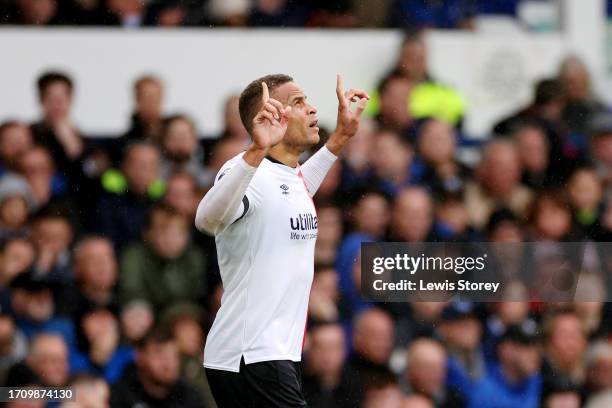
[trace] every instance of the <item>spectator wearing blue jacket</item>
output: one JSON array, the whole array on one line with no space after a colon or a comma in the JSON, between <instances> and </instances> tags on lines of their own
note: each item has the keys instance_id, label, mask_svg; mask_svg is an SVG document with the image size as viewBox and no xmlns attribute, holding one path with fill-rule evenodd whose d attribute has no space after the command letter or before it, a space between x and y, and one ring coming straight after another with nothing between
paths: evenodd
<instances>
[{"instance_id":1,"label":"spectator wearing blue jacket","mask_svg":"<svg viewBox=\"0 0 612 408\"><path fill-rule=\"evenodd\" d=\"M481 380L475 384L468 399L468 408L495 408L510 407L533 408L539 407L542 388L542 378L540 374L542 361L539 340L535 330L536 326L524 324L509 327L498 343L498 364L492 366Z\"/></svg>"},{"instance_id":2,"label":"spectator wearing blue jacket","mask_svg":"<svg viewBox=\"0 0 612 408\"><path fill-rule=\"evenodd\" d=\"M122 375L126 366L134 362L134 352L132 348L120 344L119 324L116 318L108 309L101 308L92 310L84 314L80 320L79 343L79 349L71 354L70 359L71 374L84 373L101 376L110 384L116 382Z\"/></svg>"},{"instance_id":3,"label":"spectator wearing blue jacket","mask_svg":"<svg viewBox=\"0 0 612 408\"><path fill-rule=\"evenodd\" d=\"M455 301L448 304L442 312L440 324L438 330L441 338L448 351L447 384L458 388L462 393L469 395L475 382L479 381L485 373L486 369L485 359L481 343L482 331L482 325L476 314L475 306L472 302L462 301Z\"/></svg>"},{"instance_id":4,"label":"spectator wearing blue jacket","mask_svg":"<svg viewBox=\"0 0 612 408\"><path fill-rule=\"evenodd\" d=\"M69 349L73 349L76 345L76 338L73 324L70 319L55 315L55 304L51 288L48 281L34 279L28 271L21 274L12 281L10 286L12 291L10 298L10 313L13 317L18 328L25 336L29 340L44 332L59 334L64 340Z\"/></svg>"}]
</instances>

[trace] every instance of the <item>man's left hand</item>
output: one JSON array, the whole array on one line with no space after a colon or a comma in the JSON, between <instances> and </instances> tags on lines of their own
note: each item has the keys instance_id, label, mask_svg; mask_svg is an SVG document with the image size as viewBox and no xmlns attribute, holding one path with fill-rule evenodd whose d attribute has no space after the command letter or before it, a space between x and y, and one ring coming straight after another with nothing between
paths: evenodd
<instances>
[{"instance_id":1,"label":"man's left hand","mask_svg":"<svg viewBox=\"0 0 612 408\"><path fill-rule=\"evenodd\" d=\"M351 137L355 135L358 129L361 116L366 106L367 102L370 98L366 92L360 89L350 89L344 93L342 82L342 78L338 73L337 78L336 92L338 99L338 111L336 131L330 137L327 146L332 153L337 155ZM351 104L356 102L356 107L353 112L351 108Z\"/></svg>"}]
</instances>

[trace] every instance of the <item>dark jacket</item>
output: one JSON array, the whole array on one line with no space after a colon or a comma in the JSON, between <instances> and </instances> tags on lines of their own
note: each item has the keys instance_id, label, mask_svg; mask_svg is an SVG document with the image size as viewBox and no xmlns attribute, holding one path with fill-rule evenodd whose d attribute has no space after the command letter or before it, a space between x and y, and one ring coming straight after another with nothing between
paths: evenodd
<instances>
[{"instance_id":1,"label":"dark jacket","mask_svg":"<svg viewBox=\"0 0 612 408\"><path fill-rule=\"evenodd\" d=\"M111 388L111 401L110 406L114 408L131 408L136 407L159 408L200 408L205 407L199 394L192 388L184 383L180 380L172 386L169 393L166 398L160 399L155 398L148 394L139 380L135 366L132 366L125 370L124 374L120 380Z\"/></svg>"}]
</instances>

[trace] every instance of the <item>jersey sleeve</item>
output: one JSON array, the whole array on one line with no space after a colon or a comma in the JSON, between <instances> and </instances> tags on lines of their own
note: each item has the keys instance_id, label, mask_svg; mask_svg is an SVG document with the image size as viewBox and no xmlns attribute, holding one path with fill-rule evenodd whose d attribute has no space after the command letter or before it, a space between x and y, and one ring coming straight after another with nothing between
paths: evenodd
<instances>
[{"instance_id":1,"label":"jersey sleeve","mask_svg":"<svg viewBox=\"0 0 612 408\"><path fill-rule=\"evenodd\" d=\"M300 167L306 187L311 196L314 196L327 174L335 162L338 157L329 151L326 146L323 146L315 153Z\"/></svg>"},{"instance_id":2,"label":"jersey sleeve","mask_svg":"<svg viewBox=\"0 0 612 408\"><path fill-rule=\"evenodd\" d=\"M257 167L252 167L240 156L231 160L224 165L216 176L213 187L208 191L199 204L196 214L195 224L200 231L215 235L221 232L234 223L245 217L253 211L261 200L256 188L252 184Z\"/></svg>"}]
</instances>

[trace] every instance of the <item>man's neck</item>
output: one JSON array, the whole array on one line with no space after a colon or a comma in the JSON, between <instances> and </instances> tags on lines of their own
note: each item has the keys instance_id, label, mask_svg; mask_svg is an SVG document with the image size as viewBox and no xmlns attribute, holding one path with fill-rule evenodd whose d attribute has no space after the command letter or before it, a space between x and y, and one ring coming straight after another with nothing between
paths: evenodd
<instances>
[{"instance_id":1,"label":"man's neck","mask_svg":"<svg viewBox=\"0 0 612 408\"><path fill-rule=\"evenodd\" d=\"M279 162L290 167L295 168L298 166L298 159L301 153L298 149L289 147L282 143L281 143L269 149L268 155Z\"/></svg>"}]
</instances>

